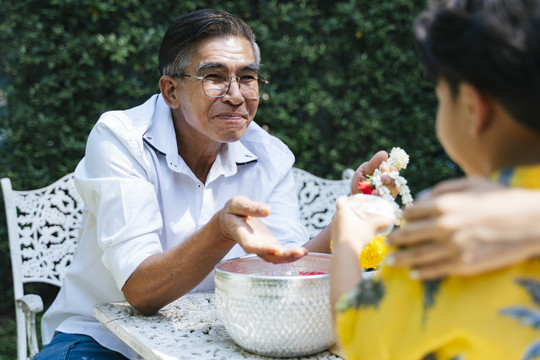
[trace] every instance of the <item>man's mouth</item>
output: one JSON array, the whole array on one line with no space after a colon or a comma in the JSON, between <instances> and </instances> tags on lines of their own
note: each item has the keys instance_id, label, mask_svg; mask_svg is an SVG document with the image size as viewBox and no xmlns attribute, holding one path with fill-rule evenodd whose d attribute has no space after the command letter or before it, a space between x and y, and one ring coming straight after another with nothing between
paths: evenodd
<instances>
[{"instance_id":1,"label":"man's mouth","mask_svg":"<svg viewBox=\"0 0 540 360\"><path fill-rule=\"evenodd\" d=\"M216 117L220 119L225 120L238 121L243 120L248 118L248 116L247 114L239 113L231 113L228 112L224 113L219 113Z\"/></svg>"}]
</instances>

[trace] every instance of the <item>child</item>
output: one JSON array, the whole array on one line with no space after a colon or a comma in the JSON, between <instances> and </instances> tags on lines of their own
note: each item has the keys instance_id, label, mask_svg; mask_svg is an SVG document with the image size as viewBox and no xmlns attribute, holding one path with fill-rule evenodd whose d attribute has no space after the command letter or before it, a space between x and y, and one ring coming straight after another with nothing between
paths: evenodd
<instances>
[{"instance_id":1,"label":"child","mask_svg":"<svg viewBox=\"0 0 540 360\"><path fill-rule=\"evenodd\" d=\"M362 281L357 256L378 229L386 225L383 219L363 220L356 216L342 197L338 202L338 211L332 226L333 252L331 281L332 285L332 301L336 306L336 331L346 359L468 359L532 359L540 354L540 263L538 246L529 247L528 255L508 266L484 266L487 271L469 276L457 276L452 274L474 274L474 271L447 271L447 276L418 281L423 264L443 263L460 251L459 247L466 244L446 243L446 247L437 242L439 233L424 234L422 239L412 237L410 242L401 242L399 250L389 257L395 265L415 265L413 272L408 267L383 265L375 277ZM540 189L540 55L540 0L443 0L433 5L418 17L414 28L421 58L435 84L439 105L436 123L437 134L448 155L470 176L488 177L504 185L534 189ZM397 239L404 240L404 232L422 228L422 220L407 222ZM489 257L483 250L492 244L480 245L470 252ZM399 244L391 235L390 243ZM456 267L465 266L457 261Z\"/></svg>"}]
</instances>

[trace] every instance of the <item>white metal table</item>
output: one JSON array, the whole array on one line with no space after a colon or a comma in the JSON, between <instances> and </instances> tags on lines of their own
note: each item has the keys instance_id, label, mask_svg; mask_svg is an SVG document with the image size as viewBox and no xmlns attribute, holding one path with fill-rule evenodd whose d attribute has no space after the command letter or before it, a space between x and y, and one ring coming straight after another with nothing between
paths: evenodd
<instances>
[{"instance_id":1,"label":"white metal table","mask_svg":"<svg viewBox=\"0 0 540 360\"><path fill-rule=\"evenodd\" d=\"M157 314L150 316L144 316L138 312L126 302L109 303L96 305L93 316L146 360L203 359L270 359L247 352L240 347L231 339L219 318L215 302L214 292L189 293L163 308ZM318 354L296 359L331 360L337 360L342 358L333 354L329 350Z\"/></svg>"}]
</instances>

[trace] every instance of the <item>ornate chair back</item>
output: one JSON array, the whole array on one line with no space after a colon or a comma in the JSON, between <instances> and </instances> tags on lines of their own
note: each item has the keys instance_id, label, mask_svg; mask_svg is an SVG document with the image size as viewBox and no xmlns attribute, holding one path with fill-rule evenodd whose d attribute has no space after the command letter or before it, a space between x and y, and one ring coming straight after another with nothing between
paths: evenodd
<instances>
[{"instance_id":1,"label":"ornate chair back","mask_svg":"<svg viewBox=\"0 0 540 360\"><path fill-rule=\"evenodd\" d=\"M336 199L340 196L350 194L351 180L354 173L353 169L346 169L343 173L342 180L330 180L318 177L306 171L297 168L293 168L293 174L297 188L298 199L300 207L300 214L301 220L307 229L312 239L315 236L331 222L336 210L335 205Z\"/></svg>"},{"instance_id":2,"label":"ornate chair back","mask_svg":"<svg viewBox=\"0 0 540 360\"><path fill-rule=\"evenodd\" d=\"M37 353L40 346L36 334L35 314L43 310L43 303L41 297L35 294L25 294L24 284L32 282L48 283L59 287L69 265L77 245L78 233L82 217L82 211L84 204L74 187L73 174L68 174L47 187L39 189L24 191L17 191L12 189L10 179L4 177L1 181L6 212L13 277L13 281L16 310L18 360L25 360L32 357Z\"/></svg>"}]
</instances>

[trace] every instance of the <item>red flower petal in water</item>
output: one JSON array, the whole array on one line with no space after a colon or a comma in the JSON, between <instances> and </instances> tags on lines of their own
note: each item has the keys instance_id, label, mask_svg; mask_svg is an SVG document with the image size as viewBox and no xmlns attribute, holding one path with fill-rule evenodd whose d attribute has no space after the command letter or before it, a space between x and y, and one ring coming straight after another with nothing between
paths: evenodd
<instances>
[{"instance_id":1,"label":"red flower petal in water","mask_svg":"<svg viewBox=\"0 0 540 360\"><path fill-rule=\"evenodd\" d=\"M301 276L305 276L316 275L326 274L325 272L311 271L313 272L304 271L303 271L299 272L300 277Z\"/></svg>"},{"instance_id":2,"label":"red flower petal in water","mask_svg":"<svg viewBox=\"0 0 540 360\"><path fill-rule=\"evenodd\" d=\"M362 192L364 194L370 194L373 192L374 188L371 183L372 182L366 181L360 181L358 184L358 190Z\"/></svg>"}]
</instances>

